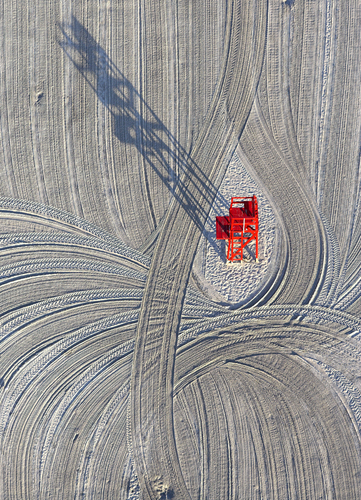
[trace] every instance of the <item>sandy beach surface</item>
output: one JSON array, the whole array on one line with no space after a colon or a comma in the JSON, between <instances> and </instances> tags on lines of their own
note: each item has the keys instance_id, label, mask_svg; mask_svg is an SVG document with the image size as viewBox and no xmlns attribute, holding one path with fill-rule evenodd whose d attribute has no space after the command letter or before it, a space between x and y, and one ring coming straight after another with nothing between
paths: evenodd
<instances>
[{"instance_id":1,"label":"sandy beach surface","mask_svg":"<svg viewBox=\"0 0 361 500\"><path fill-rule=\"evenodd\" d=\"M257 500L320 499L358 500L361 490L361 202L360 137L361 127L361 14L359 0L63 0L3 1L0 7L0 496L3 500ZM242 264L227 264L225 241L216 240L215 217L228 213L231 197L257 195L259 206L259 262L251 243Z\"/></svg>"}]
</instances>

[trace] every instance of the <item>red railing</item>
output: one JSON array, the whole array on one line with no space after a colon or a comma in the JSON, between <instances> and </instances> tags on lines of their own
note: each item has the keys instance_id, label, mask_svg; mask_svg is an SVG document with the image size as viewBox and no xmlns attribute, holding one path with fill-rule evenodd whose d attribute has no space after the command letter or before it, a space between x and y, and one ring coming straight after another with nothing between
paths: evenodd
<instances>
[{"instance_id":1,"label":"red railing","mask_svg":"<svg viewBox=\"0 0 361 500\"><path fill-rule=\"evenodd\" d=\"M256 260L258 260L258 205L256 196L250 197L232 197L229 212L229 217L216 217L216 225L217 239L228 239L228 243L227 260L234 262L243 260L243 250L251 241L255 240L256 246Z\"/></svg>"}]
</instances>

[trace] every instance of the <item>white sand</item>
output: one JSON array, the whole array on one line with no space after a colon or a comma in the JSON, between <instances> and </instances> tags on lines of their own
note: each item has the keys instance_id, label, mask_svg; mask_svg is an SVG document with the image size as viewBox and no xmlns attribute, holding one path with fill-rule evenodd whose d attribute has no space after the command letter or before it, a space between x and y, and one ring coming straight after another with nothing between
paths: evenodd
<instances>
[{"instance_id":1,"label":"white sand","mask_svg":"<svg viewBox=\"0 0 361 500\"><path fill-rule=\"evenodd\" d=\"M197 265L194 270L202 282L204 287L214 299L232 303L245 302L261 287L272 259L275 236L275 216L268 201L255 181L246 170L237 154L234 154L221 185L206 224L204 234L201 239L196 259ZM255 257L255 242L251 242L245 250L243 264L230 262L226 260L227 244L224 240L216 240L216 230L215 217L221 215L228 215L231 197L236 196L251 196L255 194L257 196L259 212L259 262L257 263Z\"/></svg>"},{"instance_id":2,"label":"white sand","mask_svg":"<svg viewBox=\"0 0 361 500\"><path fill-rule=\"evenodd\" d=\"M32 0L2 1L0 26L0 500L162 500L359 499L361 488L361 185L360 149L361 110L361 41L359 0L250 0L121 0ZM260 229L260 260L255 264L252 244L242 265L225 263L225 244L215 240L215 216L228 213L231 196L258 196ZM223 175L223 180L198 247L198 236Z\"/></svg>"}]
</instances>

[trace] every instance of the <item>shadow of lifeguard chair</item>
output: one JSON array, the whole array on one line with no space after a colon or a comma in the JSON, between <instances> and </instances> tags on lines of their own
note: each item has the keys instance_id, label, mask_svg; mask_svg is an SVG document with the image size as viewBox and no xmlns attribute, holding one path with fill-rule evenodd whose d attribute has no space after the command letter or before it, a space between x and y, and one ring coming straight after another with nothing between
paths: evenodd
<instances>
[{"instance_id":1,"label":"shadow of lifeguard chair","mask_svg":"<svg viewBox=\"0 0 361 500\"><path fill-rule=\"evenodd\" d=\"M257 263L258 261L258 232L259 228L258 221L258 208L257 199L254 195L251 197L232 197L229 212L229 216L222 216L216 217L216 240L228 240L227 260L231 262L242 262L243 258L243 250L251 241L255 241L256 248L255 255Z\"/></svg>"}]
</instances>

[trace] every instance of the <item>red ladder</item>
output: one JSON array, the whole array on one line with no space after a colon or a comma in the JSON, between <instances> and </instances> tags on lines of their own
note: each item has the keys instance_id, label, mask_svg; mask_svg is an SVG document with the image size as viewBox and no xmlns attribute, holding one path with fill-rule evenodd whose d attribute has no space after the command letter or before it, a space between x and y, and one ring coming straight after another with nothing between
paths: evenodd
<instances>
[{"instance_id":1,"label":"red ladder","mask_svg":"<svg viewBox=\"0 0 361 500\"><path fill-rule=\"evenodd\" d=\"M256 196L250 197L232 197L229 212L229 217L217 217L216 220L217 239L228 239L228 244L227 259L232 262L243 261L243 250L251 241L255 240L256 244L256 260L258 260L258 231L259 227L258 220L258 206Z\"/></svg>"}]
</instances>

